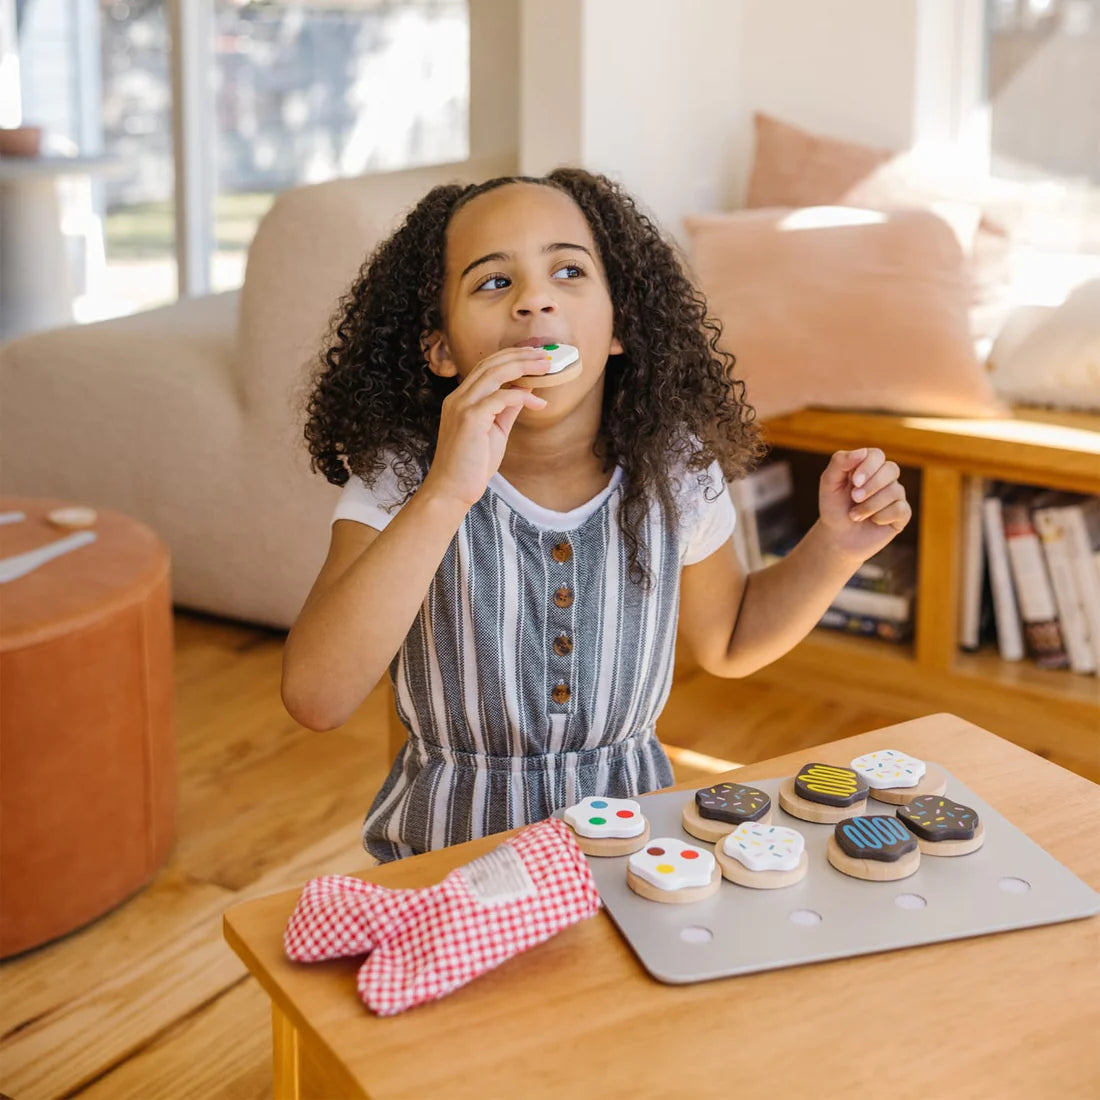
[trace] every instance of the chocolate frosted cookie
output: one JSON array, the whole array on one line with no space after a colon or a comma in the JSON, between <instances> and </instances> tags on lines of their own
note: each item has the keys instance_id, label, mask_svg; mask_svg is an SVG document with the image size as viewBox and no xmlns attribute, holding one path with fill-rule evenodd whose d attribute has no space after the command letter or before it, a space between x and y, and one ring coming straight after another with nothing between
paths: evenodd
<instances>
[{"instance_id":1,"label":"chocolate frosted cookie","mask_svg":"<svg viewBox=\"0 0 1100 1100\"><path fill-rule=\"evenodd\" d=\"M854 811L858 813L865 807L869 789L867 781L850 768L820 763L809 763L800 768L795 777L784 781L780 788L779 799L781 808L791 815L807 821L822 823L835 823Z\"/></svg>"},{"instance_id":2,"label":"chocolate frosted cookie","mask_svg":"<svg viewBox=\"0 0 1100 1100\"><path fill-rule=\"evenodd\" d=\"M922 852L932 855L954 856L968 854L984 844L984 829L976 811L944 796L926 795L914 799L897 809L897 820L915 837Z\"/></svg>"},{"instance_id":3,"label":"chocolate frosted cookie","mask_svg":"<svg viewBox=\"0 0 1100 1100\"><path fill-rule=\"evenodd\" d=\"M916 840L896 817L884 816L856 816L847 818L837 823L827 846L827 859L836 869L853 877L875 881L890 881L907 877L919 868L920 851Z\"/></svg>"},{"instance_id":4,"label":"chocolate frosted cookie","mask_svg":"<svg viewBox=\"0 0 1100 1100\"><path fill-rule=\"evenodd\" d=\"M767 793L754 787L736 783L724 782L696 791L693 799L684 806L682 813L682 826L691 836L714 843L737 826L746 822L771 823L771 800Z\"/></svg>"}]
</instances>

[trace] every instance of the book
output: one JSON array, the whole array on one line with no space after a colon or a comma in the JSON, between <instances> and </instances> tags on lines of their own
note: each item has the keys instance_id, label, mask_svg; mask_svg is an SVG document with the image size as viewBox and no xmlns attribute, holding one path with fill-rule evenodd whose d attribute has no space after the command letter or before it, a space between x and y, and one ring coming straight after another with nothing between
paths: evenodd
<instances>
[{"instance_id":1,"label":"book","mask_svg":"<svg viewBox=\"0 0 1100 1100\"><path fill-rule=\"evenodd\" d=\"M894 594L845 586L832 601L831 608L852 614L884 619L899 622L910 622L912 618L913 591Z\"/></svg>"},{"instance_id":2,"label":"book","mask_svg":"<svg viewBox=\"0 0 1100 1100\"><path fill-rule=\"evenodd\" d=\"M1096 666L1083 605L1080 597L1068 546L1069 540L1060 509L1052 505L1033 508L1032 517L1044 555L1057 610L1060 631L1070 668L1077 673L1095 673Z\"/></svg>"},{"instance_id":3,"label":"book","mask_svg":"<svg viewBox=\"0 0 1100 1100\"><path fill-rule=\"evenodd\" d=\"M896 594L913 591L916 583L916 564L917 560L915 546L894 540L862 564L847 583L846 587Z\"/></svg>"},{"instance_id":4,"label":"book","mask_svg":"<svg viewBox=\"0 0 1100 1100\"><path fill-rule=\"evenodd\" d=\"M831 606L824 614L819 622L822 627L873 637L896 643L904 643L913 637L913 624L911 620L902 622L846 612Z\"/></svg>"},{"instance_id":5,"label":"book","mask_svg":"<svg viewBox=\"0 0 1100 1100\"><path fill-rule=\"evenodd\" d=\"M790 463L784 459L762 466L730 486L731 496L738 514L738 522L743 525L744 563L749 571L755 571L788 553L800 536L793 500L793 482Z\"/></svg>"},{"instance_id":6,"label":"book","mask_svg":"<svg viewBox=\"0 0 1100 1100\"><path fill-rule=\"evenodd\" d=\"M1023 632L1028 651L1040 667L1049 669L1068 668L1069 661L1062 638L1053 591L1047 572L1041 544L1032 520L1029 504L1034 492L1024 489L1012 491L1002 502L1003 525L1010 569L1023 625Z\"/></svg>"},{"instance_id":7,"label":"book","mask_svg":"<svg viewBox=\"0 0 1100 1100\"><path fill-rule=\"evenodd\" d=\"M983 529L998 648L1002 658L1007 661L1020 661L1025 655L1022 628L1009 562L1003 520L1003 505L999 496L989 495L982 502Z\"/></svg>"},{"instance_id":8,"label":"book","mask_svg":"<svg viewBox=\"0 0 1100 1100\"><path fill-rule=\"evenodd\" d=\"M1087 624L1090 642L1098 675L1100 675L1100 571L1095 567L1100 558L1100 497L1092 497L1082 501L1063 506L1059 510L1067 538L1067 547L1077 589Z\"/></svg>"},{"instance_id":9,"label":"book","mask_svg":"<svg viewBox=\"0 0 1100 1100\"><path fill-rule=\"evenodd\" d=\"M962 500L963 511L962 526L962 562L959 599L959 648L969 652L977 651L980 644L982 601L985 569L982 506L987 490L986 479L971 476L964 478Z\"/></svg>"}]
</instances>

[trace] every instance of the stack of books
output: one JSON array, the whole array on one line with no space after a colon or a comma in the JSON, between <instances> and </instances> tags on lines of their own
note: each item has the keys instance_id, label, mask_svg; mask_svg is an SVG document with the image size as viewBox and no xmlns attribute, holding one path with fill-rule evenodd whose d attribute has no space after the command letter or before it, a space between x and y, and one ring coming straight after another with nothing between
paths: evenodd
<instances>
[{"instance_id":1,"label":"stack of books","mask_svg":"<svg viewBox=\"0 0 1100 1100\"><path fill-rule=\"evenodd\" d=\"M840 593L820 621L821 626L896 642L907 642L913 634L916 575L916 553L911 545L894 542L863 564ZM747 571L756 571L786 555L804 534L795 509L791 465L784 459L766 464L729 487L739 517L734 534L736 548Z\"/></svg>"},{"instance_id":2,"label":"stack of books","mask_svg":"<svg viewBox=\"0 0 1100 1100\"><path fill-rule=\"evenodd\" d=\"M1100 666L1100 497L1056 492L1032 487L970 478L964 491L964 528L963 569L959 629L959 646L968 652L980 648L991 620L1002 659L1016 661L1030 658L1040 667L1096 675Z\"/></svg>"}]
</instances>

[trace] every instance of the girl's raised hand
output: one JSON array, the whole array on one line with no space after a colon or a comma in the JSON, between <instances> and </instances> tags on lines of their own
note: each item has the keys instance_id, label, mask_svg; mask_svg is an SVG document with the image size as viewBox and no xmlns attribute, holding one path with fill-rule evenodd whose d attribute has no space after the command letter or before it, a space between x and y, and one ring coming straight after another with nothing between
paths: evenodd
<instances>
[{"instance_id":1,"label":"girl's raised hand","mask_svg":"<svg viewBox=\"0 0 1100 1100\"><path fill-rule=\"evenodd\" d=\"M861 448L853 451L839 451L833 454L820 480L819 503L821 522L839 550L863 561L886 546L907 524L913 513L898 478L900 471L896 463L888 460L878 448Z\"/></svg>"},{"instance_id":2,"label":"girl's raised hand","mask_svg":"<svg viewBox=\"0 0 1100 1100\"><path fill-rule=\"evenodd\" d=\"M484 493L489 479L499 468L512 427L523 408L542 409L548 402L529 390L509 385L522 376L541 373L550 366L550 358L542 348L513 347L500 350L481 361L443 401L435 456L423 487L469 507L476 503Z\"/></svg>"}]
</instances>

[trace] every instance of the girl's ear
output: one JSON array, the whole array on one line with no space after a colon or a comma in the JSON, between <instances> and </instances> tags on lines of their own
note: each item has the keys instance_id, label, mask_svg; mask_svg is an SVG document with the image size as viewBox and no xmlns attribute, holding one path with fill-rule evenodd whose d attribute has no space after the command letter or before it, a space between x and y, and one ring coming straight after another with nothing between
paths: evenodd
<instances>
[{"instance_id":1,"label":"girl's ear","mask_svg":"<svg viewBox=\"0 0 1100 1100\"><path fill-rule=\"evenodd\" d=\"M609 355L619 355L624 353L623 347L620 341L617 337L613 337L609 349Z\"/></svg>"},{"instance_id":2,"label":"girl's ear","mask_svg":"<svg viewBox=\"0 0 1100 1100\"><path fill-rule=\"evenodd\" d=\"M425 336L421 342L429 369L439 377L447 378L457 376L458 370L452 358L448 344L444 335L437 330Z\"/></svg>"}]
</instances>

